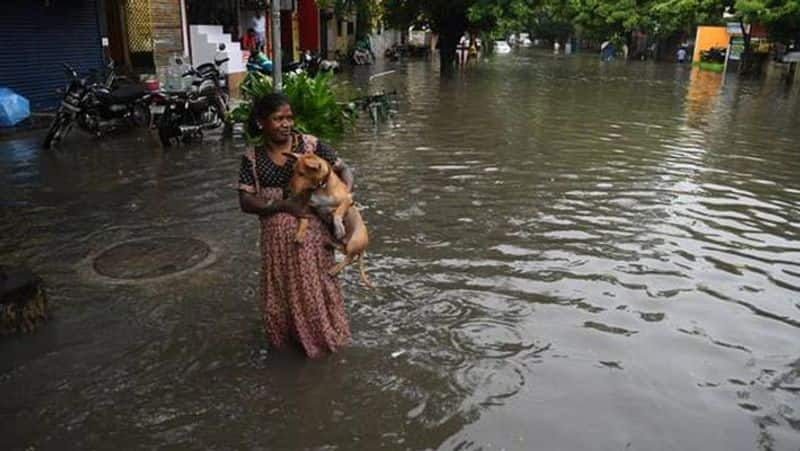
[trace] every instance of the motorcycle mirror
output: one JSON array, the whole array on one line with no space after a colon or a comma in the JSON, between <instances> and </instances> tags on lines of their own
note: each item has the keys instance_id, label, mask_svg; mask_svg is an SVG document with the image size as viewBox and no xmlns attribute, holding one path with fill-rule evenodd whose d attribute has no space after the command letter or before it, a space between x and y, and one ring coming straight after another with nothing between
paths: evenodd
<instances>
[{"instance_id":1,"label":"motorcycle mirror","mask_svg":"<svg viewBox=\"0 0 800 451\"><path fill-rule=\"evenodd\" d=\"M73 79L77 79L78 77L77 72L69 65L65 63L61 63L64 68L67 75L73 78Z\"/></svg>"},{"instance_id":2,"label":"motorcycle mirror","mask_svg":"<svg viewBox=\"0 0 800 451\"><path fill-rule=\"evenodd\" d=\"M219 43L218 48L219 51L224 51L226 50L226 46L225 43Z\"/></svg>"}]
</instances>

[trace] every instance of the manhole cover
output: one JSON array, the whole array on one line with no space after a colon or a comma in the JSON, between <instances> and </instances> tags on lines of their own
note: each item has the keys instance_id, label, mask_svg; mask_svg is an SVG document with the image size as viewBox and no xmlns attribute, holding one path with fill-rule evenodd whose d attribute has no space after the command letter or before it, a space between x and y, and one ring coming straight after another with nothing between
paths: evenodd
<instances>
[{"instance_id":1,"label":"manhole cover","mask_svg":"<svg viewBox=\"0 0 800 451\"><path fill-rule=\"evenodd\" d=\"M162 237L125 242L107 249L94 259L94 268L97 273L109 277L119 279L144 279L160 277L189 269L203 262L211 252L210 247L202 241L190 238L170 237Z\"/></svg>"}]
</instances>

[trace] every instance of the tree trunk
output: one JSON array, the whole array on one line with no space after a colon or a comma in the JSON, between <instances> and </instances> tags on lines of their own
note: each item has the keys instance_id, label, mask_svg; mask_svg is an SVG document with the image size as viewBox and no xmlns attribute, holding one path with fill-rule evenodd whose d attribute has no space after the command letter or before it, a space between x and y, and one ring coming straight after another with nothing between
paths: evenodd
<instances>
[{"instance_id":1,"label":"tree trunk","mask_svg":"<svg viewBox=\"0 0 800 451\"><path fill-rule=\"evenodd\" d=\"M453 73L455 69L456 59L456 51L460 38L466 30L466 16L461 16L445 10L439 21L438 19L439 31L440 73L443 75L449 75Z\"/></svg>"},{"instance_id":2,"label":"tree trunk","mask_svg":"<svg viewBox=\"0 0 800 451\"><path fill-rule=\"evenodd\" d=\"M440 74L445 75L451 74L454 72L456 61L456 51L461 34L456 28L445 24L439 35Z\"/></svg>"},{"instance_id":3,"label":"tree trunk","mask_svg":"<svg viewBox=\"0 0 800 451\"><path fill-rule=\"evenodd\" d=\"M740 57L739 68L739 74L745 76L751 75L752 70L751 43L751 34L745 31L745 25L741 19L740 24L742 32L744 46L743 51Z\"/></svg>"}]
</instances>

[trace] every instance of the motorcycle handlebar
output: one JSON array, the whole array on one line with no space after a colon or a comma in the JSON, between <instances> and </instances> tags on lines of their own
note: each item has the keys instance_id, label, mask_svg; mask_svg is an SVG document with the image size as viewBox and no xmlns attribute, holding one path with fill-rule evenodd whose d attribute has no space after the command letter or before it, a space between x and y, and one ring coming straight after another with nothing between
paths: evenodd
<instances>
[{"instance_id":1,"label":"motorcycle handlebar","mask_svg":"<svg viewBox=\"0 0 800 451\"><path fill-rule=\"evenodd\" d=\"M69 65L66 63L62 63L62 65L65 70L69 75L75 79L79 78L78 77L77 73L74 68L73 68Z\"/></svg>"}]
</instances>

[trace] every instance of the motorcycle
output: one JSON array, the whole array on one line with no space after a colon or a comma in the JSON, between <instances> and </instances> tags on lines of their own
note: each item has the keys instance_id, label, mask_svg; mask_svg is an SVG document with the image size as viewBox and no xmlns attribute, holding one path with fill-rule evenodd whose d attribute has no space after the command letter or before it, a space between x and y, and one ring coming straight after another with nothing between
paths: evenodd
<instances>
[{"instance_id":1,"label":"motorcycle","mask_svg":"<svg viewBox=\"0 0 800 451\"><path fill-rule=\"evenodd\" d=\"M225 88L225 82L221 67L230 58L215 59L213 63L205 63L184 73L182 77L193 77L192 85L189 91L171 92L162 92L155 96L151 103L150 113L158 116L157 124L159 139L164 147L168 147L178 140L186 141L195 136L202 136L204 130L216 129L222 125L227 111L228 95Z\"/></svg>"},{"instance_id":2,"label":"motorcycle","mask_svg":"<svg viewBox=\"0 0 800 451\"><path fill-rule=\"evenodd\" d=\"M43 148L48 149L65 138L76 122L81 129L98 137L110 131L126 126L146 126L149 122L149 93L143 87L136 84L128 83L116 75L112 61L107 68L107 74L103 82L98 81L96 74L81 78L73 67L63 64L68 80L66 88L59 91L63 98L43 143Z\"/></svg>"},{"instance_id":3,"label":"motorcycle","mask_svg":"<svg viewBox=\"0 0 800 451\"><path fill-rule=\"evenodd\" d=\"M320 55L306 51L302 57L302 68L312 77L316 76L319 73L332 72L337 73L340 69L339 62L323 59Z\"/></svg>"},{"instance_id":4,"label":"motorcycle","mask_svg":"<svg viewBox=\"0 0 800 451\"><path fill-rule=\"evenodd\" d=\"M384 55L386 58L392 61L398 61L402 58L403 54L403 48L399 44L395 44L385 50Z\"/></svg>"}]
</instances>

